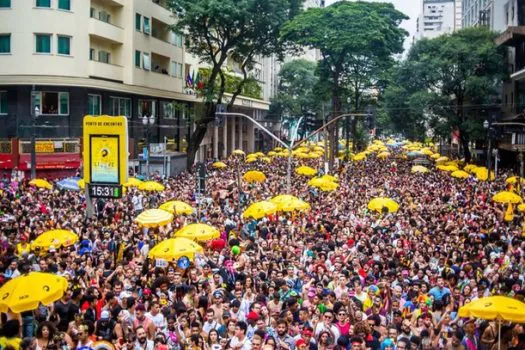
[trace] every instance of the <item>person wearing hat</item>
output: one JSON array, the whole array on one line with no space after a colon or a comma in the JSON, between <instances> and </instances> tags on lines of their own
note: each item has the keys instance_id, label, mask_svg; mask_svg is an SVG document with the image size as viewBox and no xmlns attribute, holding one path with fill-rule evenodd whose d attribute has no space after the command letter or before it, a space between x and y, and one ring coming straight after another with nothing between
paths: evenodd
<instances>
[{"instance_id":1,"label":"person wearing hat","mask_svg":"<svg viewBox=\"0 0 525 350\"><path fill-rule=\"evenodd\" d=\"M97 340L102 340L110 342L114 341L114 333L115 321L111 318L109 310L102 310L100 319L96 322L95 331L95 335L97 338Z\"/></svg>"},{"instance_id":2,"label":"person wearing hat","mask_svg":"<svg viewBox=\"0 0 525 350\"><path fill-rule=\"evenodd\" d=\"M254 311L250 311L246 316L246 321L248 325L246 336L251 340L255 332L256 328L256 324L259 319L260 319L260 315L256 312Z\"/></svg>"}]
</instances>

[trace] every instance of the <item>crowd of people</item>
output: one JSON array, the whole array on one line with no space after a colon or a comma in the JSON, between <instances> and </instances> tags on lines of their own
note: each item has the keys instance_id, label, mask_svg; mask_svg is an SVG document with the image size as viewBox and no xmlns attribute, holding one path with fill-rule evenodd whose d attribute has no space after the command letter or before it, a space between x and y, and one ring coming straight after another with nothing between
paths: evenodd
<instances>
[{"instance_id":1,"label":"crowd of people","mask_svg":"<svg viewBox=\"0 0 525 350\"><path fill-rule=\"evenodd\" d=\"M426 174L412 174L412 160L392 157L400 152L383 161L372 155L360 162L342 163L333 174L339 176L339 189L327 193L308 186L306 177L293 174L291 193L309 203L311 210L274 214L259 220L241 218L248 204L287 193L286 159L276 158L269 164L262 162L245 164L239 156L224 160L228 167L220 171L208 164L205 197L195 198L196 177L188 171L164 180L165 192L144 192L130 187L122 200L96 200L94 218L86 219L86 204L83 192L35 189L25 181L13 188L8 177L3 179L0 206L0 283L32 271L43 271L66 277L70 287L60 300L28 312L1 314L0 348L17 350L100 349L134 350L303 349L464 349L497 349L498 340L502 349L525 349L524 325L503 322L499 336L497 322L459 318L458 308L482 296L505 295L524 301L525 244L520 213L510 223L503 220L506 207L491 201L492 195L506 187L503 174L494 181L460 180L436 169ZM220 229L221 237L204 244L204 254L197 256L187 269L174 262L162 267L147 257L149 249L188 223L200 221ZM196 209L193 215L177 216L166 226L145 229L133 221L142 210L154 208L173 198L192 204ZM81 237L76 245L43 251L31 251L29 243L42 233L55 228L69 229ZM393 198L400 206L396 213L368 211L368 200L378 196ZM238 176L248 169L262 170L268 178L262 183L245 183ZM317 160L294 160L298 165L306 163L321 168Z\"/></svg>"}]
</instances>

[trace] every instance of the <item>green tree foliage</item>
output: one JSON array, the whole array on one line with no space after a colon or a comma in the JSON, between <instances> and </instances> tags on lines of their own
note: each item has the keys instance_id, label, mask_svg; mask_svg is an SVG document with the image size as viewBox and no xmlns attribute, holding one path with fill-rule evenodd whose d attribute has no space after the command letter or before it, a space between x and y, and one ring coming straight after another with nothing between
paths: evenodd
<instances>
[{"instance_id":1,"label":"green tree foliage","mask_svg":"<svg viewBox=\"0 0 525 350\"><path fill-rule=\"evenodd\" d=\"M346 89L352 92L353 97L352 101L355 112L361 108L360 103L364 93L374 88L381 79L382 74L392 62L392 55L402 52L404 39L407 34L405 30L399 27L402 21L407 18L404 14L396 10L392 4L360 1L356 2L341 1L325 8L312 8L299 14L283 27L282 36L286 42L302 46L319 49L322 56L320 67L321 79L326 81L330 86L332 105L332 116L341 115L341 97ZM333 127L331 143L337 144L336 131ZM333 152L329 155L332 163L337 148L332 147ZM356 131L356 120L353 126L354 136Z\"/></svg>"},{"instance_id":2,"label":"green tree foliage","mask_svg":"<svg viewBox=\"0 0 525 350\"><path fill-rule=\"evenodd\" d=\"M176 31L184 34L186 39L185 44L188 51L198 57L200 61L209 64L211 68L206 87L203 93L205 105L204 112L195 119L196 127L190 138L187 155L189 168L193 165L195 154L206 132L208 124L214 120L215 103L222 103L226 87L227 80L223 68L230 58L239 63L243 78L237 86L229 101L230 107L234 102L237 96L242 93L244 85L249 77L249 71L253 66L257 57L266 56L281 52L281 43L279 39L279 35L282 25L298 12L302 4L301 0L170 0L170 6L174 11L177 18L177 24L172 28Z\"/></svg>"},{"instance_id":3,"label":"green tree foliage","mask_svg":"<svg viewBox=\"0 0 525 350\"><path fill-rule=\"evenodd\" d=\"M317 63L303 59L299 59L285 63L281 68L279 75L279 86L276 96L272 99L273 111L279 115L302 116L309 110L313 111L317 108L316 87L318 83L318 79L316 72Z\"/></svg>"},{"instance_id":4,"label":"green tree foliage","mask_svg":"<svg viewBox=\"0 0 525 350\"><path fill-rule=\"evenodd\" d=\"M502 80L506 76L505 56L503 50L494 44L495 33L481 27L463 29L450 35L443 35L434 39L424 39L415 43L405 60L395 70L392 83L385 93L385 104L393 125L397 126L397 131L406 132L408 136L418 134L425 128L432 128L436 134L449 135L452 130L459 129L466 160L471 160L468 144L472 136L479 132L482 121L479 116L482 109L495 103Z\"/></svg>"}]
</instances>

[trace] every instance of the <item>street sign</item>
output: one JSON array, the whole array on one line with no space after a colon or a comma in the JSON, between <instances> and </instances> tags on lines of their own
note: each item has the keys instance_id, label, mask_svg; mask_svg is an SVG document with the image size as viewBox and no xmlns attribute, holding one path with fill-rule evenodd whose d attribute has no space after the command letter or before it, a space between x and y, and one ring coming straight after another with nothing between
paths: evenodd
<instances>
[{"instance_id":1,"label":"street sign","mask_svg":"<svg viewBox=\"0 0 525 350\"><path fill-rule=\"evenodd\" d=\"M127 118L124 116L88 116L84 116L83 125L83 153L84 179L87 184L107 184L122 185L127 181L128 173L128 131Z\"/></svg>"},{"instance_id":2,"label":"street sign","mask_svg":"<svg viewBox=\"0 0 525 350\"><path fill-rule=\"evenodd\" d=\"M146 147L144 147L143 150L143 158L144 160L148 160L149 156L148 148Z\"/></svg>"}]
</instances>

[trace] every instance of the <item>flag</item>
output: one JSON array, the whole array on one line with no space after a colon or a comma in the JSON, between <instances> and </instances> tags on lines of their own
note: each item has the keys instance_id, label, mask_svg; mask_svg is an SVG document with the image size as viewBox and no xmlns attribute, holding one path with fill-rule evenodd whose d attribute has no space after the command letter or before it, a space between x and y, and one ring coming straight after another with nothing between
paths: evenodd
<instances>
[{"instance_id":1,"label":"flag","mask_svg":"<svg viewBox=\"0 0 525 350\"><path fill-rule=\"evenodd\" d=\"M186 87L191 88L193 88L193 80L190 74L188 73L187 77L186 78Z\"/></svg>"}]
</instances>

